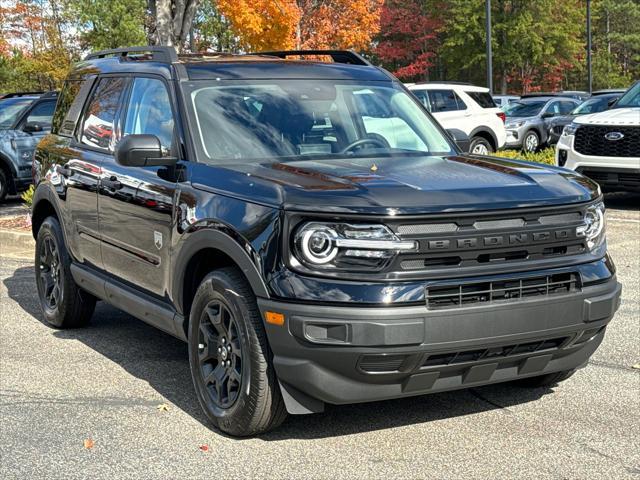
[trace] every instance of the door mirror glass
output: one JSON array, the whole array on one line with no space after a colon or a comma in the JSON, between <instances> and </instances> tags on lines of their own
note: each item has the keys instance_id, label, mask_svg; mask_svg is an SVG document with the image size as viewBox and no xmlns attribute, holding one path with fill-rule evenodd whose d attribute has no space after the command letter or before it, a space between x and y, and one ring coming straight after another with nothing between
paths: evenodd
<instances>
[{"instance_id":1,"label":"door mirror glass","mask_svg":"<svg viewBox=\"0 0 640 480\"><path fill-rule=\"evenodd\" d=\"M551 118L555 116L556 115L552 112L546 112L542 114L542 118Z\"/></svg>"},{"instance_id":2,"label":"door mirror glass","mask_svg":"<svg viewBox=\"0 0 640 480\"><path fill-rule=\"evenodd\" d=\"M44 130L42 125L38 122L26 122L23 127L23 131L27 133L36 133L41 132Z\"/></svg>"},{"instance_id":3,"label":"door mirror glass","mask_svg":"<svg viewBox=\"0 0 640 480\"><path fill-rule=\"evenodd\" d=\"M174 157L163 156L162 146L160 140L157 136L149 134L133 134L125 137L118 143L115 149L115 158L118 164L131 167L160 166L167 166L174 165L177 159Z\"/></svg>"}]
</instances>

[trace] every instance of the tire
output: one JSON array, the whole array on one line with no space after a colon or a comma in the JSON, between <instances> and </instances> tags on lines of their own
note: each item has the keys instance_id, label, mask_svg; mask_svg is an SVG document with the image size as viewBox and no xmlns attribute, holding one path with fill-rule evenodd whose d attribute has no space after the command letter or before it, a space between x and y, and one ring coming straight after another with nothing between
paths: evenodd
<instances>
[{"instance_id":1,"label":"tire","mask_svg":"<svg viewBox=\"0 0 640 480\"><path fill-rule=\"evenodd\" d=\"M36 242L35 267L37 290L44 318L51 326L62 329L84 327L89 323L95 307L96 298L78 287L73 279L70 269L71 261L65 245L61 228L57 218L49 217L44 220L38 232Z\"/></svg>"},{"instance_id":2,"label":"tire","mask_svg":"<svg viewBox=\"0 0 640 480\"><path fill-rule=\"evenodd\" d=\"M188 342L190 367L197 397L204 412L212 424L224 432L236 436L249 436L263 433L276 427L283 422L287 414L272 363L272 356L254 293L238 268L230 267L217 270L206 276L196 292L190 314Z\"/></svg>"},{"instance_id":3,"label":"tire","mask_svg":"<svg viewBox=\"0 0 640 480\"><path fill-rule=\"evenodd\" d=\"M474 136L470 144L469 151L471 154L486 155L493 153L494 150L491 144L488 140L484 138L479 136Z\"/></svg>"},{"instance_id":4,"label":"tire","mask_svg":"<svg viewBox=\"0 0 640 480\"><path fill-rule=\"evenodd\" d=\"M537 132L530 130L523 136L522 151L534 153L538 151L540 147L540 138Z\"/></svg>"},{"instance_id":5,"label":"tire","mask_svg":"<svg viewBox=\"0 0 640 480\"><path fill-rule=\"evenodd\" d=\"M6 173L0 165L0 203L2 203L6 197L9 189L9 181Z\"/></svg>"},{"instance_id":6,"label":"tire","mask_svg":"<svg viewBox=\"0 0 640 480\"><path fill-rule=\"evenodd\" d=\"M514 382L519 386L527 388L531 388L548 387L553 386L571 377L576 372L576 369L561 371L544 375L526 378Z\"/></svg>"}]
</instances>

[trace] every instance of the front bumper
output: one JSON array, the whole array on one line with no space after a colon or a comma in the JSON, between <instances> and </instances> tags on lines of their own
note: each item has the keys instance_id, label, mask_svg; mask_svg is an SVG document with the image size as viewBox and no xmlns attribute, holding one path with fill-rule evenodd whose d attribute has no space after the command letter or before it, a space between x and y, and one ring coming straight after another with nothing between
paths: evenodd
<instances>
[{"instance_id":1,"label":"front bumper","mask_svg":"<svg viewBox=\"0 0 640 480\"><path fill-rule=\"evenodd\" d=\"M575 151L573 143L575 138L572 134L560 137L557 144L555 158L557 165L576 171L596 181L605 191L618 190L640 191L640 157L600 157L583 155Z\"/></svg>"},{"instance_id":2,"label":"front bumper","mask_svg":"<svg viewBox=\"0 0 640 480\"><path fill-rule=\"evenodd\" d=\"M305 305L260 299L259 306L264 318L265 311L283 312L286 319L285 326L266 324L275 367L289 411L294 414L322 411L324 403L341 404L380 400L476 386L577 368L584 365L603 339L605 328L619 306L621 285L612 277L604 283L583 287L580 291L557 296L541 297L474 306L430 310L425 306L391 307L368 307Z\"/></svg>"}]
</instances>

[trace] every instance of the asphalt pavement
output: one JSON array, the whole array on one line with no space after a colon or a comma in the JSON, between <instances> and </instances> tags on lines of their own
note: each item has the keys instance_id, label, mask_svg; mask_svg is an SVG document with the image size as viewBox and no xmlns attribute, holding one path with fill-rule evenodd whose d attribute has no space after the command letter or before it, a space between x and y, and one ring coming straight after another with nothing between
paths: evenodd
<instances>
[{"instance_id":1,"label":"asphalt pavement","mask_svg":"<svg viewBox=\"0 0 640 480\"><path fill-rule=\"evenodd\" d=\"M324 414L290 417L279 430L253 439L235 440L209 428L192 391L186 345L107 305L99 304L89 329L56 331L43 324L37 303L32 260L4 254L0 244L0 479L26 478L105 479L138 478L160 479L295 478L341 479L346 478L585 478L640 479L640 369L640 318L640 195L617 194L607 196L609 245L624 287L622 306L588 367L553 389L524 389L506 384L385 402L328 408Z\"/></svg>"}]
</instances>

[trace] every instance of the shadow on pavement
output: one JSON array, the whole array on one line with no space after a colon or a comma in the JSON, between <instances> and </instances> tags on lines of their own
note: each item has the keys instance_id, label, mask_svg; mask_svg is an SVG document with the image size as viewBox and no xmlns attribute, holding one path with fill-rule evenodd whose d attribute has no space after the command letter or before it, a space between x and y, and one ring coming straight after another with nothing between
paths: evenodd
<instances>
[{"instance_id":1,"label":"shadow on pavement","mask_svg":"<svg viewBox=\"0 0 640 480\"><path fill-rule=\"evenodd\" d=\"M553 391L549 389L523 389L506 383L472 389L380 402L341 406L327 406L325 413L305 416L292 416L277 430L261 436L261 440L272 441L288 439L311 439L353 434L422 423L498 409L502 409L509 414L508 407L533 401ZM194 393L188 364L186 344L100 301L97 306L91 325L86 329L58 330L54 335L61 340L78 340L117 364L135 377L145 381L162 396L205 426L210 426L201 410ZM34 318L44 323L41 316L32 267L21 267L4 280L9 296Z\"/></svg>"}]
</instances>

